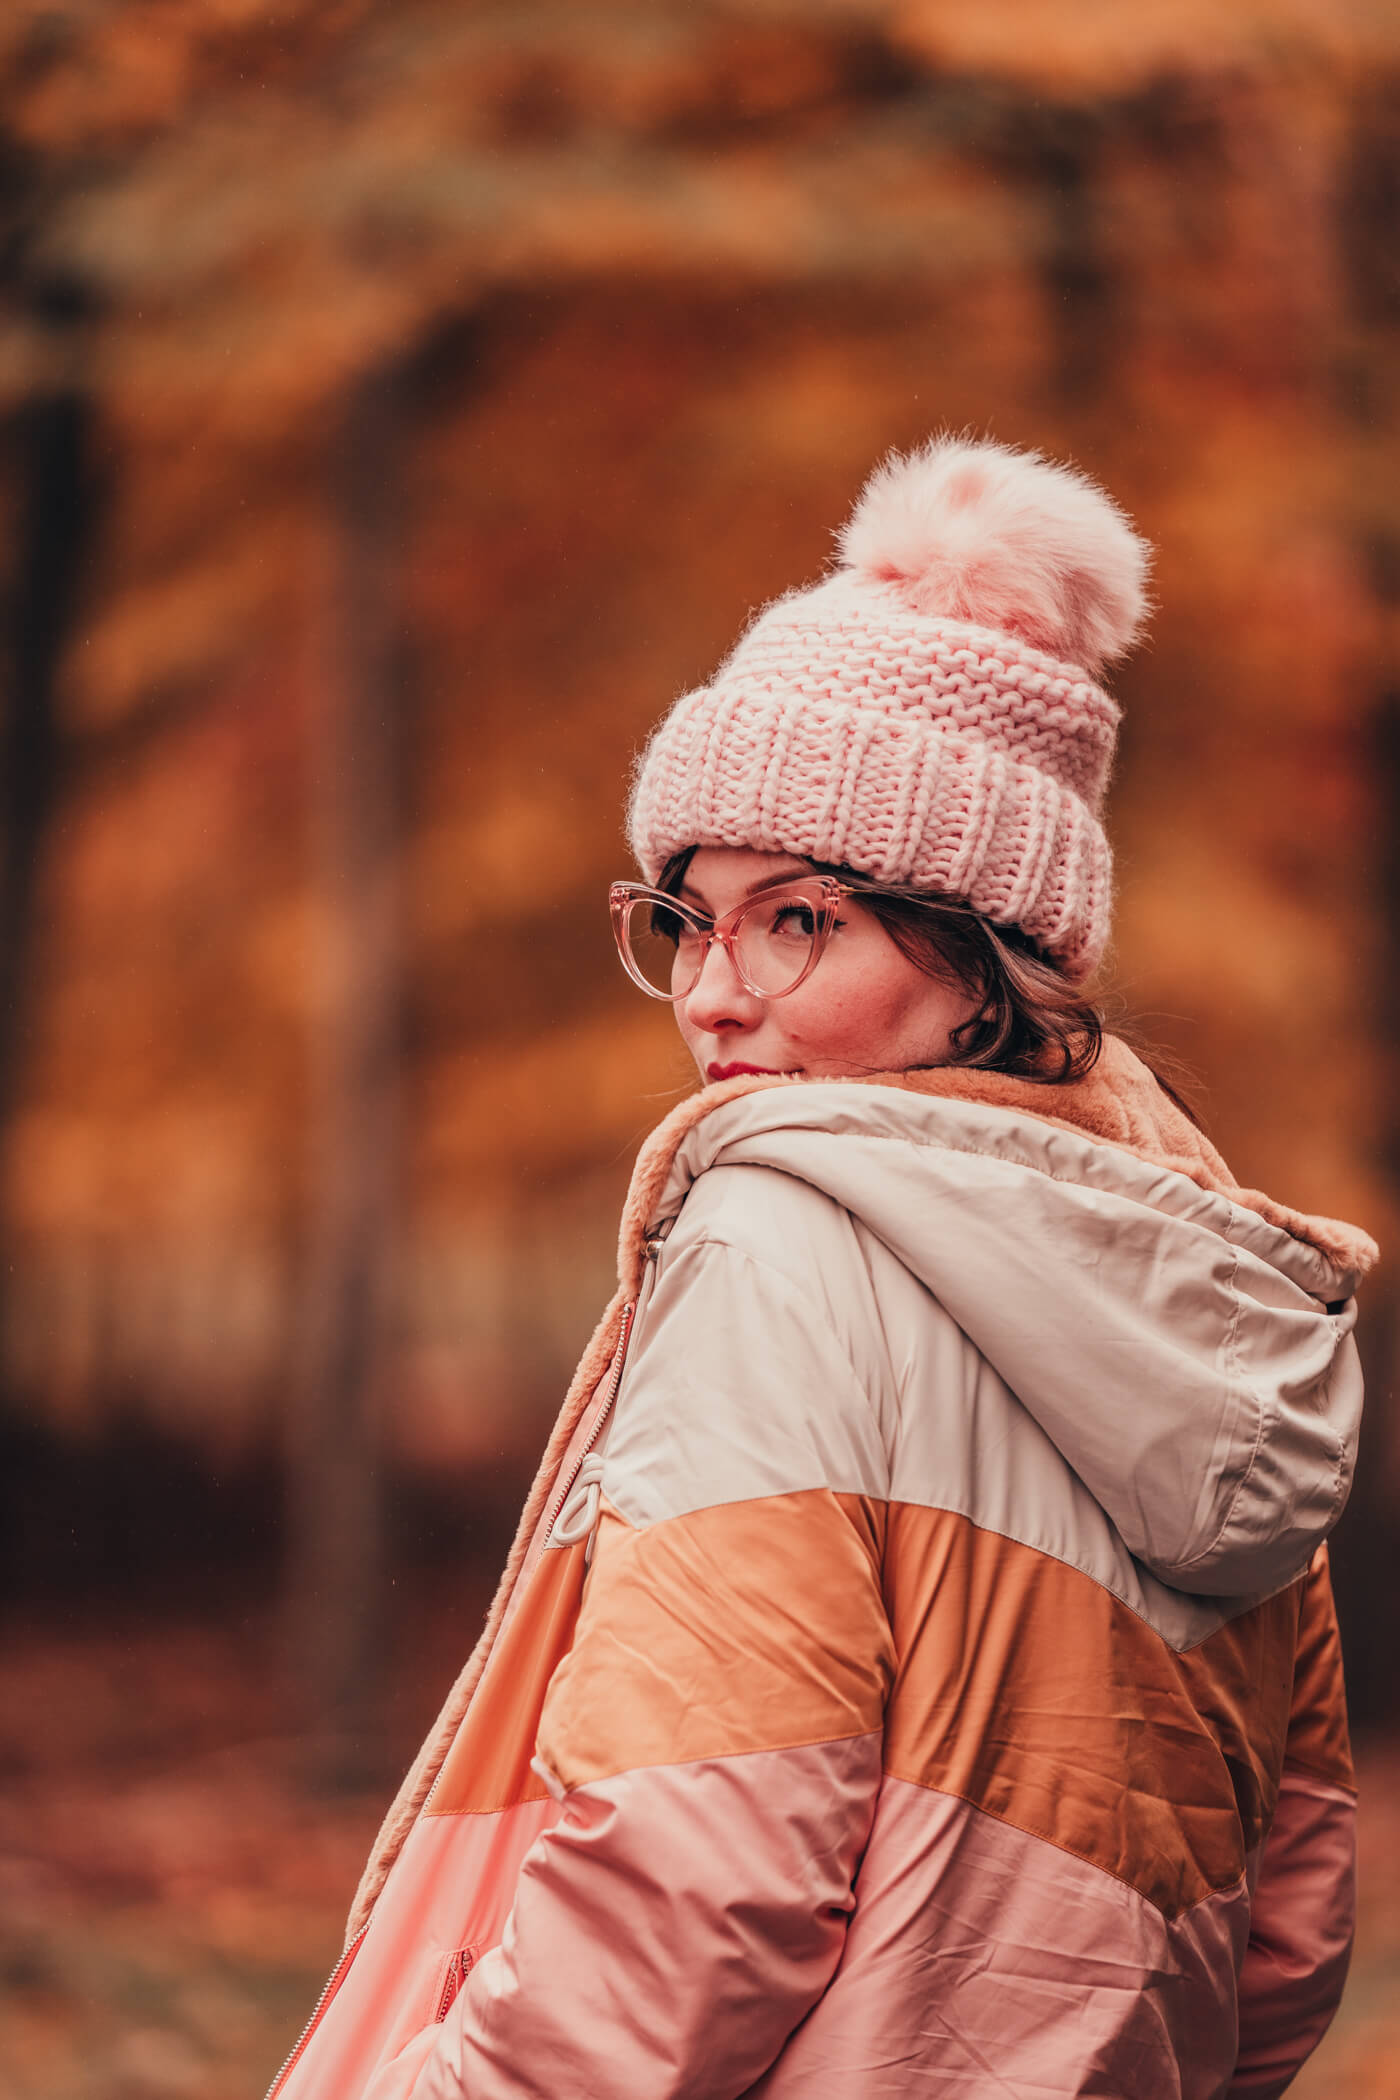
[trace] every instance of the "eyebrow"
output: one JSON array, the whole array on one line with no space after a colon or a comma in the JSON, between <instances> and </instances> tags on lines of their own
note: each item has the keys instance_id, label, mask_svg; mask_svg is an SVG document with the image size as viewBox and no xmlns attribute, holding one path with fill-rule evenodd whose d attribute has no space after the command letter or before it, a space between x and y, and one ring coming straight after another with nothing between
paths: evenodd
<instances>
[{"instance_id":1,"label":"eyebrow","mask_svg":"<svg viewBox=\"0 0 1400 2100\"><path fill-rule=\"evenodd\" d=\"M769 875L758 879L749 885L741 892L740 901L745 901L765 890L799 879L813 871L795 862L792 870ZM683 897L688 893L693 898L701 902L704 909L708 911L710 907L705 904L701 893L687 880L680 885L676 895Z\"/></svg>"}]
</instances>

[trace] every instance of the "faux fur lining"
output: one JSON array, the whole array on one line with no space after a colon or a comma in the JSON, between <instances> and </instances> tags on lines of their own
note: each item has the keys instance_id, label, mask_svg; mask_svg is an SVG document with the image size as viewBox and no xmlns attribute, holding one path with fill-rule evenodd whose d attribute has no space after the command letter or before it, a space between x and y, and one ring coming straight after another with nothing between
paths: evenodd
<instances>
[{"instance_id":1,"label":"faux fur lining","mask_svg":"<svg viewBox=\"0 0 1400 2100\"><path fill-rule=\"evenodd\" d=\"M1059 1085L959 1067L881 1074L842 1083L901 1087L915 1093L1003 1108L1120 1148L1251 1210L1343 1270L1362 1276L1375 1264L1379 1250L1367 1234L1341 1221L1305 1215L1237 1183L1219 1153L1124 1042L1108 1036L1094 1071L1082 1081ZM542 1519L566 1448L618 1346L624 1306L640 1291L647 1232L680 1145L694 1127L721 1106L752 1092L803 1085L802 1079L750 1074L705 1088L683 1101L647 1138L638 1155L621 1218L618 1260L619 1285L578 1365L528 1499L483 1632L382 1826L351 1909L347 1939L359 1931L431 1789L486 1666L536 1526Z\"/></svg>"}]
</instances>

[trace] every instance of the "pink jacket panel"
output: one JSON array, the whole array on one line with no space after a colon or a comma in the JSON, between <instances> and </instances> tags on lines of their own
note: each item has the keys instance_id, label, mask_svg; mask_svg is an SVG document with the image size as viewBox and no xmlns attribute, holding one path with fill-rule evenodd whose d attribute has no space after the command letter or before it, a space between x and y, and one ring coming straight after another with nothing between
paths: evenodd
<instances>
[{"instance_id":1,"label":"pink jacket panel","mask_svg":"<svg viewBox=\"0 0 1400 2100\"><path fill-rule=\"evenodd\" d=\"M1341 1996L1351 1953L1355 1898L1355 1799L1349 1791L1301 1772L1286 1769L1257 1885L1249 1941L1241 1973L1239 2058L1229 2100L1277 2100L1325 2033Z\"/></svg>"}]
</instances>

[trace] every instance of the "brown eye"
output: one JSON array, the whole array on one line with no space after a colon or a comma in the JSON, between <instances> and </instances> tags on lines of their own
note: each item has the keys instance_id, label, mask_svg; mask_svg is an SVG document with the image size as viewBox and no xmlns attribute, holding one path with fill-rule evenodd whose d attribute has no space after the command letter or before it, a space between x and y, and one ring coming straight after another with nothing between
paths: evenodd
<instances>
[{"instance_id":1,"label":"brown eye","mask_svg":"<svg viewBox=\"0 0 1400 2100\"><path fill-rule=\"evenodd\" d=\"M816 918L811 906L804 902L793 902L782 906L774 916L773 931L779 935L810 940L816 929Z\"/></svg>"}]
</instances>

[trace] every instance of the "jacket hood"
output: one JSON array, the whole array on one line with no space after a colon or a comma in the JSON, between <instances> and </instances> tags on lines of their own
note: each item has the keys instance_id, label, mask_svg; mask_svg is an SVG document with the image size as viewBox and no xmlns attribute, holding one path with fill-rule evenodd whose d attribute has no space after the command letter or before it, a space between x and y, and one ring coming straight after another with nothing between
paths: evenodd
<instances>
[{"instance_id":1,"label":"jacket hood","mask_svg":"<svg viewBox=\"0 0 1400 2100\"><path fill-rule=\"evenodd\" d=\"M1265 1595L1299 1575L1342 1511L1354 1467L1361 1394L1352 1292L1377 1251L1366 1235L1334 1220L1309 1218L1235 1184L1219 1156L1124 1045L1110 1040L1091 1079L1061 1088L957 1069L891 1076L877 1081L736 1080L693 1097L652 1135L633 1183L633 1221L655 1231L677 1213L693 1180L713 1164L755 1164L794 1175L843 1205L919 1277L1040 1424L1113 1521L1132 1554L1177 1590L1229 1597Z\"/></svg>"}]
</instances>

